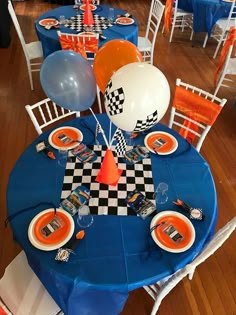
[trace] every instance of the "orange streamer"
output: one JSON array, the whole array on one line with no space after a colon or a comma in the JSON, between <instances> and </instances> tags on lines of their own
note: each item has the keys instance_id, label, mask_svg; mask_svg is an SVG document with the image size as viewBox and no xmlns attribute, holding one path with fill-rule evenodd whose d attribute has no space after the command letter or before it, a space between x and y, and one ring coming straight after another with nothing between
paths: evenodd
<instances>
[{"instance_id":1,"label":"orange streamer","mask_svg":"<svg viewBox=\"0 0 236 315\"><path fill-rule=\"evenodd\" d=\"M218 77L221 72L225 62L225 60L227 56L230 46L234 44L234 42L236 39L236 29L235 27L231 27L228 35L224 45L221 51L218 67L217 68L214 77L214 86L216 87L218 79Z\"/></svg>"},{"instance_id":2,"label":"orange streamer","mask_svg":"<svg viewBox=\"0 0 236 315\"><path fill-rule=\"evenodd\" d=\"M164 28L166 33L169 34L170 32L171 27L172 23L172 13L174 0L167 0L166 2L164 14Z\"/></svg>"}]
</instances>

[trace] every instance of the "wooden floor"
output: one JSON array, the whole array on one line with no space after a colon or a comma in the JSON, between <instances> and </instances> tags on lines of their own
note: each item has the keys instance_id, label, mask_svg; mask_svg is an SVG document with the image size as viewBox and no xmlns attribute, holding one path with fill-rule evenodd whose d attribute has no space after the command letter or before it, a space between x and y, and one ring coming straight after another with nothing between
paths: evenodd
<instances>
[{"instance_id":1,"label":"wooden floor","mask_svg":"<svg viewBox=\"0 0 236 315\"><path fill-rule=\"evenodd\" d=\"M13 26L11 32L12 41L9 48L0 50L0 132L2 136L0 143L0 209L1 213L0 238L0 276L2 275L6 266L16 255L21 249L13 240L10 226L4 228L4 220L6 216L6 192L9 175L15 163L21 154L36 137L36 133L24 108L25 104L32 104L44 98L45 95L40 85L38 72L34 74L35 91L31 92L26 65L22 48ZM236 232L231 237L218 252L199 267L196 272L192 281L186 279L173 290L162 302L158 314L165 315L199 314L204 315L232 315L236 313ZM205 159L210 164L216 187L218 197L219 215L217 229L221 227L236 214L236 94L222 87L217 95L227 98L228 101L204 143L201 152ZM213 78L218 59L212 59L216 43L210 39L205 49L202 48L204 34L195 34L193 42L189 41L190 32L181 33L177 31L174 35L173 42L169 45L168 38L159 32L156 43L154 63L166 76L171 87L172 97L177 76L184 81L202 88L213 93ZM41 0L29 0L22 2L14 2L15 7L26 41L37 40L34 28L34 20L45 11L58 6ZM109 4L126 10L135 16L139 23L140 34L144 34L150 4L149 0L136 0L132 1L122 0L114 1L103 0L103 4ZM145 315L150 314L153 302L142 288L131 293L129 298L121 315ZM167 123L169 115L169 110L160 122Z\"/></svg>"}]
</instances>

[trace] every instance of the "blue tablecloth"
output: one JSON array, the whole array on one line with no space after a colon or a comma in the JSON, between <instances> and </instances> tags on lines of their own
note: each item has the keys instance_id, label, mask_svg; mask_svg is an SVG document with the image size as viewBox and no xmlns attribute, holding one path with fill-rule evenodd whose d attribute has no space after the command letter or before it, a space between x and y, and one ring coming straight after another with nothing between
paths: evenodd
<instances>
[{"instance_id":1,"label":"blue tablecloth","mask_svg":"<svg viewBox=\"0 0 236 315\"><path fill-rule=\"evenodd\" d=\"M10 175L7 193L7 201L8 215L12 215L23 209L31 208L15 217L10 221L15 239L25 251L30 265L55 300L67 315L81 314L86 315L118 315L122 309L128 296L128 292L135 289L155 282L183 267L194 258L214 231L217 219L217 200L214 182L208 164L196 150L174 131L161 124L158 124L149 131L160 130L169 132L175 136L178 141L178 149L172 155L158 156L151 153L153 180L156 188L158 182L163 181L169 184L168 199L166 204L158 206L158 212L164 210L173 210L185 213L171 202L179 198L193 206L202 208L206 217L205 222L193 221L196 232L196 240L190 249L182 253L169 253L159 248L152 239L149 231L150 217L145 220L135 216L94 216L94 224L87 229L85 238L81 241L76 249L76 255L72 255L68 263L59 263L55 260L56 250L47 252L34 248L29 241L27 233L29 224L35 215L41 211L48 208L47 201L59 205L64 173L64 168L58 165L57 161L49 159L42 153L37 153L34 146L39 140L47 139L49 133L44 133L31 144L20 157ZM79 128L84 136L84 142L88 144L94 143L93 131L97 125L93 116L86 116L63 124ZM96 115L107 133L109 129L109 120L106 114ZM145 134L141 134L136 141L140 144L143 144ZM75 234L79 229L76 222Z\"/></svg>"},{"instance_id":2,"label":"blue tablecloth","mask_svg":"<svg viewBox=\"0 0 236 315\"><path fill-rule=\"evenodd\" d=\"M231 3L220 0L178 0L178 8L194 13L193 20L193 28L194 32L208 32L210 36L210 34L214 25L219 18L228 17L231 7Z\"/></svg>"},{"instance_id":3,"label":"blue tablecloth","mask_svg":"<svg viewBox=\"0 0 236 315\"><path fill-rule=\"evenodd\" d=\"M66 19L73 17L77 14L73 8L73 6L63 6L49 11L40 16L35 22L35 26L37 35L42 44L44 57L45 58L50 54L56 51L61 49L56 29L47 30L43 27L39 25L39 21L48 17L53 17L59 19L60 15L64 15ZM128 40L137 46L138 34L138 27L136 19L135 22L131 25L122 26L117 24L102 31L106 39L99 39L99 48L107 42L114 39L123 39ZM93 13L103 17L108 17L109 6L99 5ZM77 33L76 31L72 30L68 27L60 26L61 32L72 33ZM126 12L122 10L114 8L114 12L115 16L124 14ZM77 13L81 13L84 11L80 11Z\"/></svg>"}]
</instances>

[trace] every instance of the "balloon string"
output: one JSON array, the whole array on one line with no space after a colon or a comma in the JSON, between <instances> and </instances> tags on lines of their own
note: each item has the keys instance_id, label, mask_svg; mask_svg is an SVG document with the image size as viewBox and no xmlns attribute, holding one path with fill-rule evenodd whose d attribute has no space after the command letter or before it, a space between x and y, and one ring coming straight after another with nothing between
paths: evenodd
<instances>
[{"instance_id":1,"label":"balloon string","mask_svg":"<svg viewBox=\"0 0 236 315\"><path fill-rule=\"evenodd\" d=\"M111 147L111 133L112 123L110 119L109 135L109 143Z\"/></svg>"},{"instance_id":2,"label":"balloon string","mask_svg":"<svg viewBox=\"0 0 236 315\"><path fill-rule=\"evenodd\" d=\"M101 125L96 116L91 108L89 108L96 121L99 125L100 126L102 135L108 149L110 149L110 146L109 145L103 129Z\"/></svg>"}]
</instances>

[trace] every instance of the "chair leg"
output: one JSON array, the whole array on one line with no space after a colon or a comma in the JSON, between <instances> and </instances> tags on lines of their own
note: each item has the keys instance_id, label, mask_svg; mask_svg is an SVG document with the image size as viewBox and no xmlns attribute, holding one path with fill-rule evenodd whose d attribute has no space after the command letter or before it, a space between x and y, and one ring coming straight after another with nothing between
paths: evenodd
<instances>
[{"instance_id":1,"label":"chair leg","mask_svg":"<svg viewBox=\"0 0 236 315\"><path fill-rule=\"evenodd\" d=\"M31 90L34 90L33 81L31 67L28 63L27 65L28 71L30 83Z\"/></svg>"},{"instance_id":2,"label":"chair leg","mask_svg":"<svg viewBox=\"0 0 236 315\"><path fill-rule=\"evenodd\" d=\"M220 41L219 41L213 56L213 59L215 59L219 50L220 46L222 42L220 38Z\"/></svg>"},{"instance_id":3,"label":"chair leg","mask_svg":"<svg viewBox=\"0 0 236 315\"><path fill-rule=\"evenodd\" d=\"M204 40L203 47L204 48L205 48L208 38L208 33L207 33Z\"/></svg>"},{"instance_id":4,"label":"chair leg","mask_svg":"<svg viewBox=\"0 0 236 315\"><path fill-rule=\"evenodd\" d=\"M192 42L194 32L192 29L190 39Z\"/></svg>"},{"instance_id":5,"label":"chair leg","mask_svg":"<svg viewBox=\"0 0 236 315\"><path fill-rule=\"evenodd\" d=\"M222 76L218 82L214 93L214 96L216 96L222 83L225 76L226 75L222 75Z\"/></svg>"},{"instance_id":6,"label":"chair leg","mask_svg":"<svg viewBox=\"0 0 236 315\"><path fill-rule=\"evenodd\" d=\"M164 26L163 24L162 31L162 35L164 32Z\"/></svg>"},{"instance_id":7,"label":"chair leg","mask_svg":"<svg viewBox=\"0 0 236 315\"><path fill-rule=\"evenodd\" d=\"M170 39L169 37L169 42L173 41L172 40L173 35L175 26L175 20L173 20L171 30Z\"/></svg>"}]
</instances>

